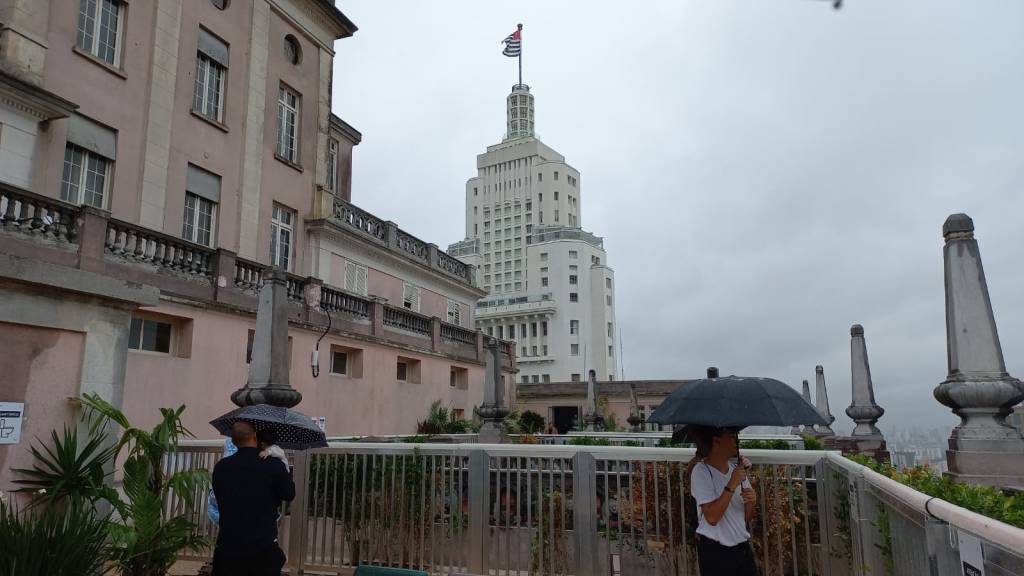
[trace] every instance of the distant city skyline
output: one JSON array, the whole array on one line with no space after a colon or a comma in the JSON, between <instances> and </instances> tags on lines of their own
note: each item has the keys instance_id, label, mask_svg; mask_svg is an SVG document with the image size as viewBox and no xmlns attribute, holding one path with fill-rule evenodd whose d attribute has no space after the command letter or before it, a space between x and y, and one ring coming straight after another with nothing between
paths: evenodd
<instances>
[{"instance_id":1,"label":"distant city skyline","mask_svg":"<svg viewBox=\"0 0 1024 576\"><path fill-rule=\"evenodd\" d=\"M950 213L966 212L974 218L1009 373L1024 376L1024 271L1018 256L1024 233L1016 215L1023 212L1024 116L1018 112L1024 84L1013 71L1024 48L1024 4L988 2L846 2L839 12L824 3L795 0L647 3L608 23L621 6L591 2L489 4L466 2L398 4L351 0L345 8L362 31L337 49L335 85L360 85L335 97L334 109L366 135L355 155L354 197L369 210L385 211L410 232L444 243L463 239L463 185L474 154L499 138L503 119L494 99L516 82L516 60L501 56L501 40L522 21L524 80L541 102L536 119L541 137L569 155L586 180L588 198L581 217L604 236L619 282L618 314L626 378L694 378L714 364L725 374L770 375L797 387L823 364L837 433L853 428L844 411L850 402L849 326L863 324L878 403L887 411L879 423L951 427L959 420L933 398L932 391L946 376L940 225Z\"/></svg>"}]
</instances>

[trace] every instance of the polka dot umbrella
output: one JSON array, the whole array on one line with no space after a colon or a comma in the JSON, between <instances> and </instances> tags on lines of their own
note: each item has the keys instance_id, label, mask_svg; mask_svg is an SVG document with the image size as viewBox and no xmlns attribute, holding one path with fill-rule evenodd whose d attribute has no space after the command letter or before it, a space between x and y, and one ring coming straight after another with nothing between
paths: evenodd
<instances>
[{"instance_id":1,"label":"polka dot umbrella","mask_svg":"<svg viewBox=\"0 0 1024 576\"><path fill-rule=\"evenodd\" d=\"M296 449L301 450L327 446L325 434L311 417L287 408L262 404L246 406L234 410L209 422L223 435L230 436L231 428L235 422L242 421L251 424L257 431L270 430L276 433L278 446L287 449Z\"/></svg>"}]
</instances>

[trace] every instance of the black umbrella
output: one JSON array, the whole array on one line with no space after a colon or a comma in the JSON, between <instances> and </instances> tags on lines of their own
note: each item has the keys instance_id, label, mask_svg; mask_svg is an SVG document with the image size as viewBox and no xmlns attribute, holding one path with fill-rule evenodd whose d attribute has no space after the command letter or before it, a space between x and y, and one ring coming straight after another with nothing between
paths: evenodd
<instances>
[{"instance_id":1,"label":"black umbrella","mask_svg":"<svg viewBox=\"0 0 1024 576\"><path fill-rule=\"evenodd\" d=\"M243 421L252 425L257 431L270 430L277 434L277 445L283 448L300 450L327 446L325 435L312 418L301 413L287 408L262 404L238 408L209 422L223 435L230 435L231 427L235 422Z\"/></svg>"},{"instance_id":2,"label":"black umbrella","mask_svg":"<svg viewBox=\"0 0 1024 576\"><path fill-rule=\"evenodd\" d=\"M712 377L688 382L673 391L649 417L650 422L666 425L692 425L722 428L726 427L767 426L821 425L828 424L815 407L806 402L798 392L782 382L769 378L729 376L718 378Z\"/></svg>"}]
</instances>

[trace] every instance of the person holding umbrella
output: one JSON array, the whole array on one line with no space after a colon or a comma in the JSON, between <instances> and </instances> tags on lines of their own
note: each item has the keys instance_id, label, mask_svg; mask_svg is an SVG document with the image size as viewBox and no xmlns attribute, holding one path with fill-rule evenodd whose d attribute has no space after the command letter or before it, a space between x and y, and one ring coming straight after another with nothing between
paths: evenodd
<instances>
[{"instance_id":1,"label":"person holding umbrella","mask_svg":"<svg viewBox=\"0 0 1024 576\"><path fill-rule=\"evenodd\" d=\"M232 441L238 452L219 461L214 468L212 482L220 513L220 527L213 558L213 576L279 576L286 559L278 544L277 515L282 501L291 501L295 495L295 486L287 467L276 458L260 458L255 426L240 420L233 423L230 429Z\"/></svg>"},{"instance_id":2,"label":"person holding umbrella","mask_svg":"<svg viewBox=\"0 0 1024 576\"><path fill-rule=\"evenodd\" d=\"M746 576L758 574L750 543L749 522L755 509L756 497L745 476L750 461L742 457L736 466L729 459L739 456L738 431L747 426L785 426L826 424L821 414L788 385L772 378L730 376L719 378L717 367L709 367L706 378L687 381L671 393L649 418L650 422L678 427L673 442L690 435L697 444L697 455L690 465L691 494L697 503L698 527L698 560L702 574L728 576Z\"/></svg>"},{"instance_id":3,"label":"person holding umbrella","mask_svg":"<svg viewBox=\"0 0 1024 576\"><path fill-rule=\"evenodd\" d=\"M726 576L757 576L758 572L750 540L749 526L754 517L756 506L756 494L745 475L750 463L746 458L741 458L739 467L730 460L738 455L738 429L731 428L700 427L692 432L697 445L697 454L690 465L690 491L696 502L698 519L697 534L698 561L701 573Z\"/></svg>"}]
</instances>

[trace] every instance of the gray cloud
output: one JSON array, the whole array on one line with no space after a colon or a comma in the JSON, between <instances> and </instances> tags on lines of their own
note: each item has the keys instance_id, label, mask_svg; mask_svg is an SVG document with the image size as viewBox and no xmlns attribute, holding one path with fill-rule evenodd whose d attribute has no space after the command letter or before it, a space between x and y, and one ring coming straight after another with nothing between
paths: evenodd
<instances>
[{"instance_id":1,"label":"gray cloud","mask_svg":"<svg viewBox=\"0 0 1024 576\"><path fill-rule=\"evenodd\" d=\"M1005 1L914 0L908 1L851 0L837 13L827 3L796 0L613 3L592 1L499 3L351 0L340 6L361 28L354 38L337 43L334 111L363 131L365 139L355 152L353 198L358 204L441 246L464 237L464 182L475 173L475 155L499 140L504 128L504 98L516 78L515 60L500 56L500 39L524 22L524 78L536 94L538 134L581 171L583 227L603 236L618 280L618 318L624 338L627 378L695 377L712 364L726 373L772 375L798 387L818 363L825 365L837 430L849 431L849 325L864 324L878 401L887 410L882 425L951 425L955 420L930 392L946 375L940 224L950 212L968 212L976 224L1009 371L1024 377L1024 271L1021 264L1024 163L1024 85L1019 72L1024 46L1024 3Z\"/></svg>"}]
</instances>

